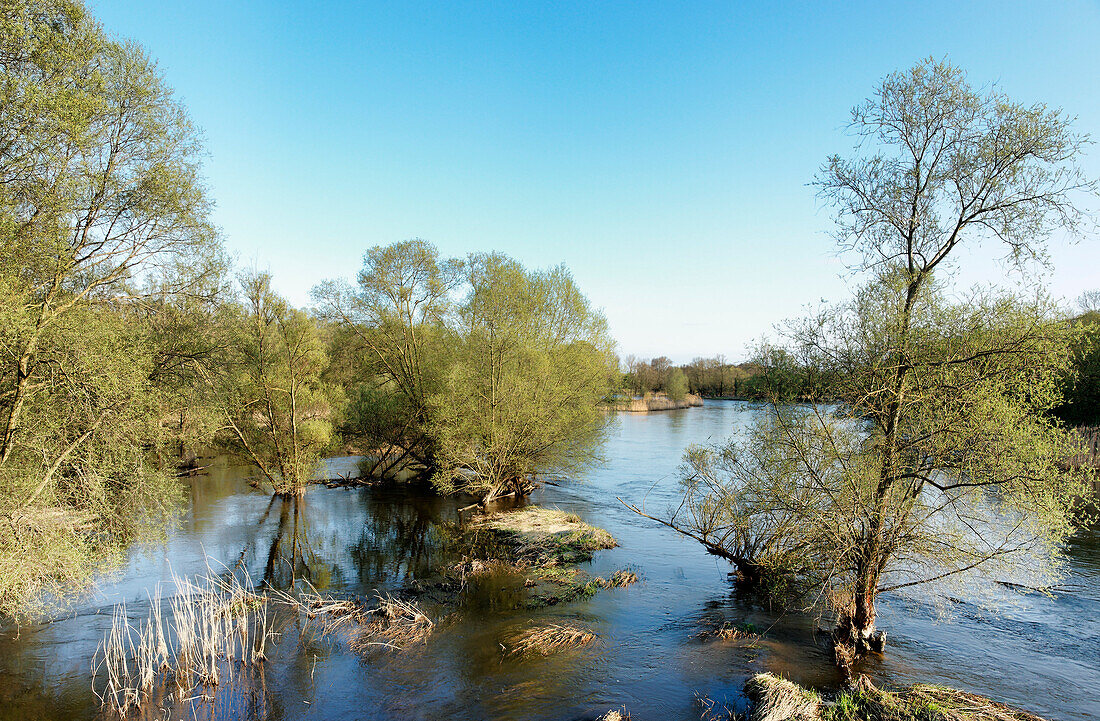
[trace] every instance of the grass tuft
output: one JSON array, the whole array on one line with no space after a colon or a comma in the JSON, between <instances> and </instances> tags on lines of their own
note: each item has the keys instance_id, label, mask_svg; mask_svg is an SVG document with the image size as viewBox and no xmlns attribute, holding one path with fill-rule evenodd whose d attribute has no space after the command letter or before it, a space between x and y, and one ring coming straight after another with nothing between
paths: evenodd
<instances>
[{"instance_id":1,"label":"grass tuft","mask_svg":"<svg viewBox=\"0 0 1100 721\"><path fill-rule=\"evenodd\" d=\"M149 702L155 691L170 683L174 686L177 701L199 686L216 686L233 678L234 672L260 665L265 661L267 644L273 636L267 596L255 592L249 579L231 573L220 576L210 573L193 581L171 575L176 594L169 596L166 610L159 584L150 599L150 611L143 621L131 622L124 602L115 607L111 627L98 647L93 660L93 689L106 711L124 717L133 709L141 708Z\"/></svg>"},{"instance_id":2,"label":"grass tuft","mask_svg":"<svg viewBox=\"0 0 1100 721\"><path fill-rule=\"evenodd\" d=\"M563 649L581 647L592 644L597 638L596 634L585 627L573 624L548 624L550 625L532 627L524 630L512 637L507 645L507 656L526 656L535 655L548 656Z\"/></svg>"}]
</instances>

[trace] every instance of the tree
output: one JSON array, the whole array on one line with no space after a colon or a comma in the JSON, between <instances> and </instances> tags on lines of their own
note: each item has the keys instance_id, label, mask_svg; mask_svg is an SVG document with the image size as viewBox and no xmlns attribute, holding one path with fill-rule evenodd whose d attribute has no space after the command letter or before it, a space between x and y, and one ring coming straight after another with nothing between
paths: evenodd
<instances>
[{"instance_id":1,"label":"tree","mask_svg":"<svg viewBox=\"0 0 1100 721\"><path fill-rule=\"evenodd\" d=\"M1054 411L1055 415L1070 424L1088 426L1100 425L1100 311L1087 311L1072 321L1079 331L1072 348L1073 365L1063 380L1063 401Z\"/></svg>"},{"instance_id":2,"label":"tree","mask_svg":"<svg viewBox=\"0 0 1100 721\"><path fill-rule=\"evenodd\" d=\"M1070 120L1058 111L1015 103L995 89L974 90L957 67L930 59L886 78L873 97L853 110L853 126L864 153L852 159L829 158L816 185L837 211L838 243L862 259L857 267L872 276L852 301L787 327L784 359L829 382L829 394L839 408L772 405L780 432L767 435L768 449L722 475L721 494L748 502L749 512L732 503L726 522L758 528L757 499L778 490L793 501L769 534L802 538L819 582L837 611L837 660L846 666L868 650L880 649L885 637L876 631L876 600L880 592L952 578L965 572L1026 565L1027 554L1057 555L1060 541L1075 529L1074 507L1084 488L1081 478L1058 467L1074 448L1071 439L1046 413L1057 401L1057 381L1068 362L1068 331L1048 302L986 292L952 304L934 281L959 245L991 240L1003 244L1016 267L1026 271L1029 260L1045 261L1045 239L1054 228L1079 231L1084 214L1073 204L1077 193L1096 191L1074 163L1086 139L1070 131ZM724 449L728 456L739 457L737 445Z\"/></svg>"},{"instance_id":3,"label":"tree","mask_svg":"<svg viewBox=\"0 0 1100 721\"><path fill-rule=\"evenodd\" d=\"M350 411L351 431L365 439L380 462L377 470L387 472L401 470L406 463L415 462L427 470L436 467L435 450L428 428L429 398L437 392L446 365L447 349L442 343L444 325L452 306L451 294L460 279L461 261L440 259L437 249L426 241L416 239L372 248L364 256L356 290L341 281L326 281L312 291L322 316L352 332L364 352Z\"/></svg>"},{"instance_id":4,"label":"tree","mask_svg":"<svg viewBox=\"0 0 1100 721\"><path fill-rule=\"evenodd\" d=\"M454 359L442 388L432 399L432 428L441 464L432 481L445 492L462 491L477 494L486 502L506 493L527 494L536 473L573 471L594 459L597 436L607 417L599 405L613 390L617 364L604 316L591 308L564 267L533 273L501 254L474 254L466 264L468 292L458 312L459 322L447 344L454 348Z\"/></svg>"},{"instance_id":5,"label":"tree","mask_svg":"<svg viewBox=\"0 0 1100 721\"><path fill-rule=\"evenodd\" d=\"M1083 291L1076 301L1080 311L1083 314L1100 313L1100 290Z\"/></svg>"},{"instance_id":6,"label":"tree","mask_svg":"<svg viewBox=\"0 0 1100 721\"><path fill-rule=\"evenodd\" d=\"M238 324L232 359L234 370L222 395L225 400L224 419L230 436L229 447L257 469L278 495L302 494L319 465L321 453L330 443L332 434L333 390L321 381L327 361L320 335L312 319L303 312L290 307L270 289L270 275L263 273L246 273L241 279L246 305Z\"/></svg>"},{"instance_id":7,"label":"tree","mask_svg":"<svg viewBox=\"0 0 1100 721\"><path fill-rule=\"evenodd\" d=\"M666 393L669 398L673 400L681 400L688 394L688 384L687 377L682 369L678 367L672 369L669 374L669 378L666 384Z\"/></svg>"},{"instance_id":8,"label":"tree","mask_svg":"<svg viewBox=\"0 0 1100 721\"><path fill-rule=\"evenodd\" d=\"M57 0L5 3L0 10L0 258L0 504L0 557L34 559L33 563L7 564L0 574L0 612L24 608L43 593L81 584L134 539L159 530L179 499L178 483L155 462L164 442L156 338L148 323L151 301L142 289L156 276L160 292L175 296L189 293L221 267L220 241L209 220L210 203L199 173L200 138L176 99L140 46L110 40L79 3Z\"/></svg>"}]
</instances>

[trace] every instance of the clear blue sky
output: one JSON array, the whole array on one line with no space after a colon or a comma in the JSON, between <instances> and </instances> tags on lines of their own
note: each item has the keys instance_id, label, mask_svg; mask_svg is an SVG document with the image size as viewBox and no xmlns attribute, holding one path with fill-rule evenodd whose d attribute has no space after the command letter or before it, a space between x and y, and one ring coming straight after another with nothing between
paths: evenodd
<instances>
[{"instance_id":1,"label":"clear blue sky","mask_svg":"<svg viewBox=\"0 0 1100 721\"><path fill-rule=\"evenodd\" d=\"M446 255L498 249L535 268L565 262L592 301L605 310L623 354L668 355L678 360L721 353L740 360L749 341L821 298L842 299L849 293L829 237L830 218L807 185L825 156L851 147L844 130L850 107L869 95L882 76L928 55L950 58L979 83L996 80L1014 98L1062 107L1079 117L1078 128L1100 139L1100 6L1096 2L748 3L411 3L92 0L92 10L114 34L136 39L155 57L208 139L207 175L218 205L216 219L238 259L272 270L278 288L297 304L307 304L310 286L325 277L353 276L365 248L411 237L428 238ZM1054 245L1055 272L1048 279L1055 294L1069 297L1100 285L1100 237L1075 246ZM989 249L967 260L959 282L995 281L1001 274ZM1100 147L1094 147L1085 167L1100 176Z\"/></svg>"}]
</instances>

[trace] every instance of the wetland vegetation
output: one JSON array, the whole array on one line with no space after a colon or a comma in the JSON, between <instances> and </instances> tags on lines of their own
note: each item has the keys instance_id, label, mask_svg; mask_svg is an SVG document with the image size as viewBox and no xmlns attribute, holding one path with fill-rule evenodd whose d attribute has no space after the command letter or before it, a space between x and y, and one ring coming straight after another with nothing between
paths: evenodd
<instances>
[{"instance_id":1,"label":"wetland vegetation","mask_svg":"<svg viewBox=\"0 0 1100 721\"><path fill-rule=\"evenodd\" d=\"M213 200L202 175L203 140L151 57L136 43L116 40L75 0L19 0L0 9L0 561L0 717L146 717L206 713L215 718L335 717L369 703L372 717L591 718L625 702L640 717L1002 720L1035 718L971 690L1073 719L1095 714L1097 644L1096 619L1095 451L1082 446L1098 414L1096 297L1082 295L1079 314L1067 314L1036 281L1052 233L1089 237L1097 185L1079 164L1088 141L1065 112L1015 101L995 87L974 86L960 68L932 57L888 76L852 113L853 155L827 157L814 184L834 212L836 240L854 275L852 298L787 323L746 362L619 359L607 322L564 265L534 270L497 251L449 257L421 238L366 248L356 279L320 282L307 309L292 306L262 270L235 268L212 218ZM1083 692L1034 696L973 658L970 636L988 640L991 608L1010 615L996 626L1027 638L1022 665L1054 658L1055 675L1080 674ZM987 288L962 293L948 282L959 263L979 263L992 246L1035 292ZM964 609L950 633L924 622L946 602ZM977 674L965 692L914 683L909 667L939 683ZM871 680L908 683L906 691L881 690ZM648 418L614 410L669 410ZM982 649L1003 665L1008 652ZM680 664L662 681L662 663Z\"/></svg>"}]
</instances>

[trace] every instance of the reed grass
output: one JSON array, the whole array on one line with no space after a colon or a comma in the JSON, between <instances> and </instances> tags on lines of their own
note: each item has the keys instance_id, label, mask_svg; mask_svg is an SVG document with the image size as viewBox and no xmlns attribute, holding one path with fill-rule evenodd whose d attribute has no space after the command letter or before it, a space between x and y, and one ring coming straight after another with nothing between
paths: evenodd
<instances>
[{"instance_id":1,"label":"reed grass","mask_svg":"<svg viewBox=\"0 0 1100 721\"><path fill-rule=\"evenodd\" d=\"M320 625L322 637L339 632L347 633L349 649L358 653L379 649L403 650L412 645L425 643L435 629L435 623L413 602L388 594L376 593L374 606L368 607L359 599L327 597L313 591L294 595L283 592L274 592L278 601L296 609L305 619L307 623Z\"/></svg>"},{"instance_id":2,"label":"reed grass","mask_svg":"<svg viewBox=\"0 0 1100 721\"><path fill-rule=\"evenodd\" d=\"M637 574L625 569L614 571L607 580L603 582L604 587L609 588L625 588L637 582L638 578Z\"/></svg>"},{"instance_id":3,"label":"reed grass","mask_svg":"<svg viewBox=\"0 0 1100 721\"><path fill-rule=\"evenodd\" d=\"M233 679L234 673L261 665L266 659L267 646L274 635L267 596L256 592L248 578L231 573L219 576L208 569L208 574L191 581L173 573L171 579L175 592L165 600L160 583L150 597L148 616L141 620L131 620L125 602L115 607L110 628L99 645L93 660L93 689L105 710L123 717L148 703L157 689L170 684L174 691L169 700L183 701L198 687L212 687Z\"/></svg>"},{"instance_id":4,"label":"reed grass","mask_svg":"<svg viewBox=\"0 0 1100 721\"><path fill-rule=\"evenodd\" d=\"M596 721L630 721L631 716L624 705L621 709L614 709L610 710L605 714L599 717Z\"/></svg>"},{"instance_id":5,"label":"reed grass","mask_svg":"<svg viewBox=\"0 0 1100 721\"><path fill-rule=\"evenodd\" d=\"M377 605L365 612L372 616L369 622L359 627L352 635L349 645L352 651L360 652L380 648L403 650L410 646L425 643L435 629L435 624L415 603L392 596L377 594Z\"/></svg>"},{"instance_id":6,"label":"reed grass","mask_svg":"<svg viewBox=\"0 0 1100 721\"><path fill-rule=\"evenodd\" d=\"M584 627L573 624L550 624L528 628L515 635L507 646L507 655L514 656L537 655L547 656L566 648L587 646L596 640L596 634Z\"/></svg>"}]
</instances>

